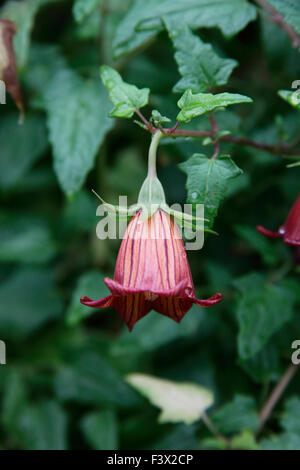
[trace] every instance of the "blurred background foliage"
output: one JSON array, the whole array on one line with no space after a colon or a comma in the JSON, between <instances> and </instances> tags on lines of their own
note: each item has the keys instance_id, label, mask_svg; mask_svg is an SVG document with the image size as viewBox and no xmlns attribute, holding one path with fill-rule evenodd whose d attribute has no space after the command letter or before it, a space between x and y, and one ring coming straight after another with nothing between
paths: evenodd
<instances>
[{"instance_id":1,"label":"blurred background foliage","mask_svg":"<svg viewBox=\"0 0 300 470\"><path fill-rule=\"evenodd\" d=\"M299 296L299 268L294 262L294 249L285 246L281 240L270 241L255 232L256 223L275 229L282 223L299 192L299 169L286 167L289 161L282 155L228 143L221 143L222 153L229 153L244 174L229 181L225 200L219 209L214 226L220 236L206 235L203 250L188 253L197 293L206 297L218 291L224 294L224 301L209 310L194 306L179 325L153 311L140 321L130 334L114 310L95 311L81 305L78 298L83 295L100 298L108 293L102 278L113 275L119 241L98 241L95 234L97 200L91 193L92 187L107 201L117 204L119 194L128 195L130 203L134 203L145 174L150 135L130 120L108 118L112 106L99 77L99 66L104 63L115 67L126 81L151 90L150 103L144 111L148 117L154 107L175 122L177 95L171 91L180 79L172 43L161 19L170 5L182 7L182 0L171 2L152 0L23 0L2 2L1 17L15 21L19 28L14 42L26 113L24 124L18 125L18 114L12 101L0 107L0 187L1 191L0 274L0 338L7 344L7 365L0 367L0 449L183 449L222 448L224 442L214 437L201 420L191 424L158 424L158 411L123 379L127 374L139 372L171 380L192 382L210 389L214 395L214 404L207 412L218 431L230 439L233 448L300 448L300 376L296 376L261 433L255 437L259 424L258 414L275 384L290 364L291 342L300 336ZM254 104L240 105L217 115L219 129L267 143L291 142L299 137L300 112L278 96L278 89L290 89L293 81L300 78L299 52L292 47L290 38L263 13L257 14L254 4L243 0L228 0L211 11L196 11L189 0L178 17L220 56L237 61L231 77L212 90L244 94L253 98ZM177 167L195 152L211 156L213 147L203 145L203 140L179 139L164 142L159 151L158 170L169 204L186 202L186 175ZM293 20L300 30L299 8L296 1L272 0L273 6L295 8ZM209 121L200 116L190 126L206 130Z\"/></svg>"}]
</instances>

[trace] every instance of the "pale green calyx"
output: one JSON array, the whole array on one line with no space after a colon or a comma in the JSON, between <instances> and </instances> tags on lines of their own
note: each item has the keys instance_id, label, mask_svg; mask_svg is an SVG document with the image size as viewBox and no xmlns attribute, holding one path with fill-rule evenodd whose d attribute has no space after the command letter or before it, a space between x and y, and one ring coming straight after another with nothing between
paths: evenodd
<instances>
[{"instance_id":1,"label":"pale green calyx","mask_svg":"<svg viewBox=\"0 0 300 470\"><path fill-rule=\"evenodd\" d=\"M166 204L165 195L162 185L157 177L150 177L148 176L145 180L141 188L138 199L138 205L146 206L155 205L162 206L160 205Z\"/></svg>"}]
</instances>

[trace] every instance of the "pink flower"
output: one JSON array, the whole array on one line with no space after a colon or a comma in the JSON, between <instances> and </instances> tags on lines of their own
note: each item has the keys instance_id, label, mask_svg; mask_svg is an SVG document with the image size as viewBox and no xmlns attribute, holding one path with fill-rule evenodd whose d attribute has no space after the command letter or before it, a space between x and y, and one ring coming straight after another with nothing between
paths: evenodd
<instances>
[{"instance_id":1,"label":"pink flower","mask_svg":"<svg viewBox=\"0 0 300 470\"><path fill-rule=\"evenodd\" d=\"M257 230L264 235L271 238L276 238L283 237L284 242L288 245L296 246L300 246L300 194L292 207L284 224L279 228L277 232L270 231L261 226L257 226Z\"/></svg>"},{"instance_id":2,"label":"pink flower","mask_svg":"<svg viewBox=\"0 0 300 470\"><path fill-rule=\"evenodd\" d=\"M137 212L129 224L121 244L115 268L114 279L105 278L105 282L112 294L100 300L92 300L87 297L81 297L81 303L90 307L99 308L113 307L123 319L131 331L134 324L152 310L169 317L179 323L194 303L204 307L211 306L221 301L222 295L218 293L204 301L196 298L193 282L183 241L178 227L171 216L161 210L157 210L151 217L143 221L141 215L141 211Z\"/></svg>"}]
</instances>

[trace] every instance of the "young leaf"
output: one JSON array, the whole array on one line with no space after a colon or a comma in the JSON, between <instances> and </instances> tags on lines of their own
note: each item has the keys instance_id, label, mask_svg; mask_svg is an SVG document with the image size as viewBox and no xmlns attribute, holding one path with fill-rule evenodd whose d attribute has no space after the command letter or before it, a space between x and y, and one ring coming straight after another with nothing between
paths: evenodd
<instances>
[{"instance_id":1,"label":"young leaf","mask_svg":"<svg viewBox=\"0 0 300 470\"><path fill-rule=\"evenodd\" d=\"M127 54L144 43L149 40L164 28L163 21L170 17L179 24L187 24L193 29L197 29L201 27L218 27L224 35L229 37L235 34L241 30L251 21L256 18L256 8L245 0L215 0L211 3L206 0L150 0L136 0L124 19L120 23L117 30L114 42L115 57Z\"/></svg>"},{"instance_id":2,"label":"young leaf","mask_svg":"<svg viewBox=\"0 0 300 470\"><path fill-rule=\"evenodd\" d=\"M97 151L107 132L113 126L113 121L107 117L110 106L104 89L98 82L91 80L83 80L73 71L67 69L58 72L49 84L45 94L45 103L48 116L48 124L54 156L54 167L60 184L65 193L70 196L79 191L89 171L93 167Z\"/></svg>"},{"instance_id":3,"label":"young leaf","mask_svg":"<svg viewBox=\"0 0 300 470\"><path fill-rule=\"evenodd\" d=\"M278 93L279 96L286 101L292 106L300 110L300 91L298 90L299 91L293 90L295 91L283 90L279 90Z\"/></svg>"},{"instance_id":4,"label":"young leaf","mask_svg":"<svg viewBox=\"0 0 300 470\"><path fill-rule=\"evenodd\" d=\"M173 91L177 93L182 93L188 89L195 93L206 91L210 88L226 84L233 69L238 65L236 61L231 59L224 59L219 57L214 51L210 44L206 44L201 40L199 36L194 35L190 29L186 24L179 24L170 18L166 20L166 25L175 50L175 57L182 79L174 86Z\"/></svg>"},{"instance_id":5,"label":"young leaf","mask_svg":"<svg viewBox=\"0 0 300 470\"><path fill-rule=\"evenodd\" d=\"M151 121L157 126L162 124L172 122L170 121L172 120L165 116L162 116L160 112L159 111L155 109L156 110L152 110Z\"/></svg>"},{"instance_id":6,"label":"young leaf","mask_svg":"<svg viewBox=\"0 0 300 470\"><path fill-rule=\"evenodd\" d=\"M159 423L172 422L179 422L183 421L187 424L191 424L200 419L204 411L213 404L213 395L211 391L193 383L179 383L153 377L153 376L142 374L131 374L127 376L126 381L130 384L149 400L152 404L160 408L162 411L159 417Z\"/></svg>"},{"instance_id":7,"label":"young leaf","mask_svg":"<svg viewBox=\"0 0 300 470\"><path fill-rule=\"evenodd\" d=\"M103 83L109 92L109 96L114 105L115 105L113 109L110 113L110 117L130 118L134 114L134 110L145 106L148 102L150 90L148 88L138 89L136 86L125 83L117 71L106 65L100 67L100 75Z\"/></svg>"},{"instance_id":8,"label":"young leaf","mask_svg":"<svg viewBox=\"0 0 300 470\"><path fill-rule=\"evenodd\" d=\"M252 357L260 351L275 332L279 330L284 324L290 320L293 314L293 309L295 301L295 295L291 286L287 283L283 282L279 285L265 282L264 276L257 273L251 273L237 280L235 284L241 293L237 308L237 317L239 325L238 345L239 355L242 359L247 359Z\"/></svg>"},{"instance_id":9,"label":"young leaf","mask_svg":"<svg viewBox=\"0 0 300 470\"><path fill-rule=\"evenodd\" d=\"M252 102L252 99L246 96L238 94L224 93L217 94L203 93L193 94L189 88L183 95L178 102L178 106L181 110L177 116L177 120L181 122L188 122L195 117L211 111L217 108L224 107L230 105L248 102Z\"/></svg>"},{"instance_id":10,"label":"young leaf","mask_svg":"<svg viewBox=\"0 0 300 470\"><path fill-rule=\"evenodd\" d=\"M181 163L179 167L183 172L187 174L187 179L186 186L188 194L187 199L189 203L196 204L204 204L205 208L205 218L209 219L209 227L212 227L215 216L216 217L220 203L225 198L228 187L229 179L233 178L241 174L242 172L228 155L224 155L220 156L216 159L209 159L206 155L195 154L185 162Z\"/></svg>"}]
</instances>

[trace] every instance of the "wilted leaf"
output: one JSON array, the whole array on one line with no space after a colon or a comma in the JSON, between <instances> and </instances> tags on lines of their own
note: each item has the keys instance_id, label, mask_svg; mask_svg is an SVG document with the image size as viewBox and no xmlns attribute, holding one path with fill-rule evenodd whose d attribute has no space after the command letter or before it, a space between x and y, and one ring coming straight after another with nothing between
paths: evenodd
<instances>
[{"instance_id":1,"label":"wilted leaf","mask_svg":"<svg viewBox=\"0 0 300 470\"><path fill-rule=\"evenodd\" d=\"M131 118L135 109L138 109L144 106L148 103L150 89L147 88L139 89L136 86L125 83L117 71L106 65L102 65L100 69L101 80L109 92L109 96L114 105L115 105L113 109L110 113L110 117Z\"/></svg>"},{"instance_id":2,"label":"wilted leaf","mask_svg":"<svg viewBox=\"0 0 300 470\"><path fill-rule=\"evenodd\" d=\"M230 157L226 155L220 156L216 159L208 159L205 155L195 154L185 162L180 164L179 167L183 172L187 174L187 179L186 186L188 194L187 201L193 204L204 204L205 208L205 218L209 219L209 227L212 227L215 216L216 217L218 210L220 204L225 197L230 179L240 175L242 172L233 161Z\"/></svg>"},{"instance_id":3,"label":"wilted leaf","mask_svg":"<svg viewBox=\"0 0 300 470\"><path fill-rule=\"evenodd\" d=\"M225 93L216 94L204 93L193 94L189 88L183 95L178 102L178 106L181 110L177 116L177 120L181 122L189 122L192 118L196 117L220 107L226 107L230 105L248 102L252 102L252 99L246 96L237 94Z\"/></svg>"},{"instance_id":4,"label":"wilted leaf","mask_svg":"<svg viewBox=\"0 0 300 470\"><path fill-rule=\"evenodd\" d=\"M4 19L0 19L0 78L5 84L6 90L10 93L21 113L23 113L23 101L16 68L15 58L13 44L13 37L16 32L16 25L11 21ZM1 89L0 91L5 94L5 90ZM0 98L2 104L2 98L2 94Z\"/></svg>"},{"instance_id":5,"label":"wilted leaf","mask_svg":"<svg viewBox=\"0 0 300 470\"><path fill-rule=\"evenodd\" d=\"M169 422L178 422L183 421L188 425L200 419L204 411L213 404L213 395L211 391L193 383L179 383L157 378L143 374L129 374L125 380L130 384L148 399L154 405L158 407L162 410L158 420L162 423Z\"/></svg>"},{"instance_id":6,"label":"wilted leaf","mask_svg":"<svg viewBox=\"0 0 300 470\"><path fill-rule=\"evenodd\" d=\"M179 24L171 19L167 19L166 24L175 49L175 57L182 79L174 86L173 91L177 93L181 93L188 89L195 93L206 91L213 87L226 84L233 69L237 66L237 61L230 59L224 59L219 57L214 51L210 44L206 44L201 40L199 36L194 35L186 24Z\"/></svg>"}]
</instances>

